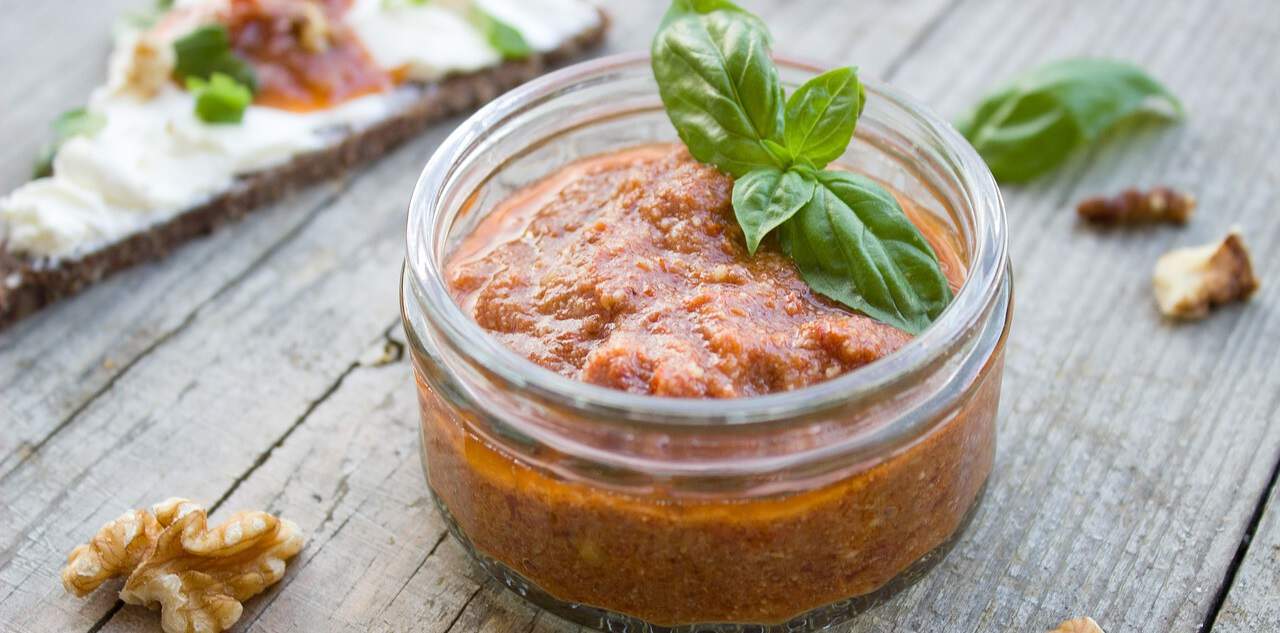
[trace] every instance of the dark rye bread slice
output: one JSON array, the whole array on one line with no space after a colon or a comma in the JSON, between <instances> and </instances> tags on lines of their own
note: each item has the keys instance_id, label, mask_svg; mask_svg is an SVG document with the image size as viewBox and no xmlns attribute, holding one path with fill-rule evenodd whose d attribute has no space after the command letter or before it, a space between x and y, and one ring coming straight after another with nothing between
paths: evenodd
<instances>
[{"instance_id":1,"label":"dark rye bread slice","mask_svg":"<svg viewBox=\"0 0 1280 633\"><path fill-rule=\"evenodd\" d=\"M439 119L473 108L601 44L608 26L608 16L602 11L598 26L577 36L556 49L524 60L508 61L491 69L447 77L440 81L402 86L398 90L417 90L420 94L410 106L393 116L327 148L297 156L282 166L240 177L230 190L169 220L76 259L63 259L52 263L12 253L0 243L0 330L56 301L73 294L122 269L162 257L180 245L281 198L298 188L334 177L380 157L411 138Z\"/></svg>"}]
</instances>

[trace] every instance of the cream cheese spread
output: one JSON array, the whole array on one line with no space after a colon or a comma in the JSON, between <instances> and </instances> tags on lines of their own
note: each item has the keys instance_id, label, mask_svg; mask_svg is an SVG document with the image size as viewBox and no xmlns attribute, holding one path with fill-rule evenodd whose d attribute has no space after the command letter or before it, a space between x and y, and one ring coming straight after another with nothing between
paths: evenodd
<instances>
[{"instance_id":1,"label":"cream cheese spread","mask_svg":"<svg viewBox=\"0 0 1280 633\"><path fill-rule=\"evenodd\" d=\"M229 190L240 176L278 166L301 154L325 148L408 107L418 90L404 87L358 97L324 110L299 113L251 104L238 124L207 124L194 115L194 97L169 81L153 95L142 96L120 88L139 33L119 33L107 85L95 91L87 108L105 117L106 126L91 136L74 137L60 148L53 161L53 176L33 180L0 199L0 237L8 250L47 262L82 256L174 217ZM501 56L467 18L468 1L390 2L383 0L356 0L344 17L379 66L414 81L433 81L451 73L474 71L501 63ZM481 8L516 28L535 51L549 50L598 23L600 14L585 0L477 0ZM200 4L186 0L178 6Z\"/></svg>"}]
</instances>

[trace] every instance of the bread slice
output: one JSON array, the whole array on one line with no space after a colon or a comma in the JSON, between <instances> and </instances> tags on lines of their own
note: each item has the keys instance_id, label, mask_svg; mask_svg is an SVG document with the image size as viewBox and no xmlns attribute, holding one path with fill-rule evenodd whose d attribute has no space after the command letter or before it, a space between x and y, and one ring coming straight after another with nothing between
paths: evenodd
<instances>
[{"instance_id":1,"label":"bread slice","mask_svg":"<svg viewBox=\"0 0 1280 633\"><path fill-rule=\"evenodd\" d=\"M570 39L556 49L477 72L454 75L435 82L403 84L395 89L416 91L412 104L398 113L325 149L299 155L282 165L240 177L230 190L175 217L82 256L49 261L11 252L0 242L0 329L125 268L159 258L188 241L281 198L301 187L331 178L380 157L424 130L432 122L473 108L601 44L608 27L608 16L602 11L598 25Z\"/></svg>"}]
</instances>

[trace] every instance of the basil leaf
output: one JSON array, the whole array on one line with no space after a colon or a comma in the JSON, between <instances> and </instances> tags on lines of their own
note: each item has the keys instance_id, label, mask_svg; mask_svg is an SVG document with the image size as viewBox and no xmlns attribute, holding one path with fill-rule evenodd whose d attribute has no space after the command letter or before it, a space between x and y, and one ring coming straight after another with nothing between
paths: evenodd
<instances>
[{"instance_id":1,"label":"basil leaf","mask_svg":"<svg viewBox=\"0 0 1280 633\"><path fill-rule=\"evenodd\" d=\"M816 291L857 311L914 335L920 333L945 309L951 298L950 286L941 269L933 249L907 217L893 195L868 178L845 172L823 171L816 174L818 184L812 197L781 229L782 248L795 262L806 282Z\"/></svg>"},{"instance_id":2,"label":"basil leaf","mask_svg":"<svg viewBox=\"0 0 1280 633\"><path fill-rule=\"evenodd\" d=\"M737 177L762 167L786 168L786 164L763 141L781 142L783 93L778 73L770 57L771 38L763 22L726 0L674 0L652 42L652 65L664 106L681 139L696 159L711 164Z\"/></svg>"},{"instance_id":3,"label":"basil leaf","mask_svg":"<svg viewBox=\"0 0 1280 633\"><path fill-rule=\"evenodd\" d=\"M1069 59L1050 63L1026 73L987 97L956 126L985 159L997 179L1007 182L1027 181L1048 171L1063 162L1074 149L1095 139L1122 119L1144 110L1153 102L1162 102L1170 108L1175 119L1182 115L1181 103L1166 88L1138 67L1125 62L1102 59Z\"/></svg>"},{"instance_id":4,"label":"basil leaf","mask_svg":"<svg viewBox=\"0 0 1280 633\"><path fill-rule=\"evenodd\" d=\"M51 125L54 132L54 140L42 147L33 170L33 179L52 175L52 164L57 151L69 140L78 136L91 136L96 134L104 128L106 124L105 116L82 107L67 111L58 116Z\"/></svg>"},{"instance_id":5,"label":"basil leaf","mask_svg":"<svg viewBox=\"0 0 1280 633\"><path fill-rule=\"evenodd\" d=\"M772 230L790 218L813 197L815 185L813 178L795 170L782 171L775 168L762 168L750 172L737 179L734 184L732 200L735 215L744 232L749 252L754 254L763 238Z\"/></svg>"},{"instance_id":6,"label":"basil leaf","mask_svg":"<svg viewBox=\"0 0 1280 633\"><path fill-rule=\"evenodd\" d=\"M239 83L227 75L215 72L208 81L193 77L187 78L187 89L195 96L195 113L202 120L208 123L238 123L242 120L245 110L252 101L253 96L249 88Z\"/></svg>"},{"instance_id":7,"label":"basil leaf","mask_svg":"<svg viewBox=\"0 0 1280 633\"><path fill-rule=\"evenodd\" d=\"M820 169L843 154L852 138L857 120L865 103L864 89L858 78L856 68L846 67L832 70L812 78L791 95L786 104L785 119L785 141L791 156L806 161L815 168Z\"/></svg>"},{"instance_id":8,"label":"basil leaf","mask_svg":"<svg viewBox=\"0 0 1280 633\"><path fill-rule=\"evenodd\" d=\"M230 77L253 92L257 92L257 77L251 65L235 55L231 48L228 30L224 25L206 25L195 30L174 42L175 60L175 75L184 82L191 77L206 80L210 79L214 73L221 73Z\"/></svg>"},{"instance_id":9,"label":"basil leaf","mask_svg":"<svg viewBox=\"0 0 1280 633\"><path fill-rule=\"evenodd\" d=\"M520 59L528 57L533 53L533 49L524 38L520 31L477 5L473 5L470 12L471 22L483 34L490 45L501 54L504 59Z\"/></svg>"}]
</instances>

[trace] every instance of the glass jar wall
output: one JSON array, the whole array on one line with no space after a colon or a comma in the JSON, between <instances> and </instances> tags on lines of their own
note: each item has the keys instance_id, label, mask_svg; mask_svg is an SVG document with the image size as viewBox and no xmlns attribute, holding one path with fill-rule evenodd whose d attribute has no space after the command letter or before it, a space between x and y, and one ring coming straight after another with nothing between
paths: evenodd
<instances>
[{"instance_id":1,"label":"glass jar wall","mask_svg":"<svg viewBox=\"0 0 1280 633\"><path fill-rule=\"evenodd\" d=\"M432 493L455 534L489 571L523 596L569 619L609 631L718 624L717 629L808 631L846 618L908 583L941 557L971 516L992 466L1004 344L1012 308L1003 205L993 179L973 150L945 123L884 87L869 83L867 105L841 167L876 178L911 201L955 237L966 278L951 306L929 329L886 358L832 380L794 391L734 400L692 400L635 395L573 380L541 368L488 337L451 299L442 270L452 247L504 198L579 158L677 138L661 106L646 56L630 55L597 60L549 75L500 98L459 127L426 166L411 203L402 302L422 408L422 453ZM783 80L790 90L820 70L779 59Z\"/></svg>"}]
</instances>

